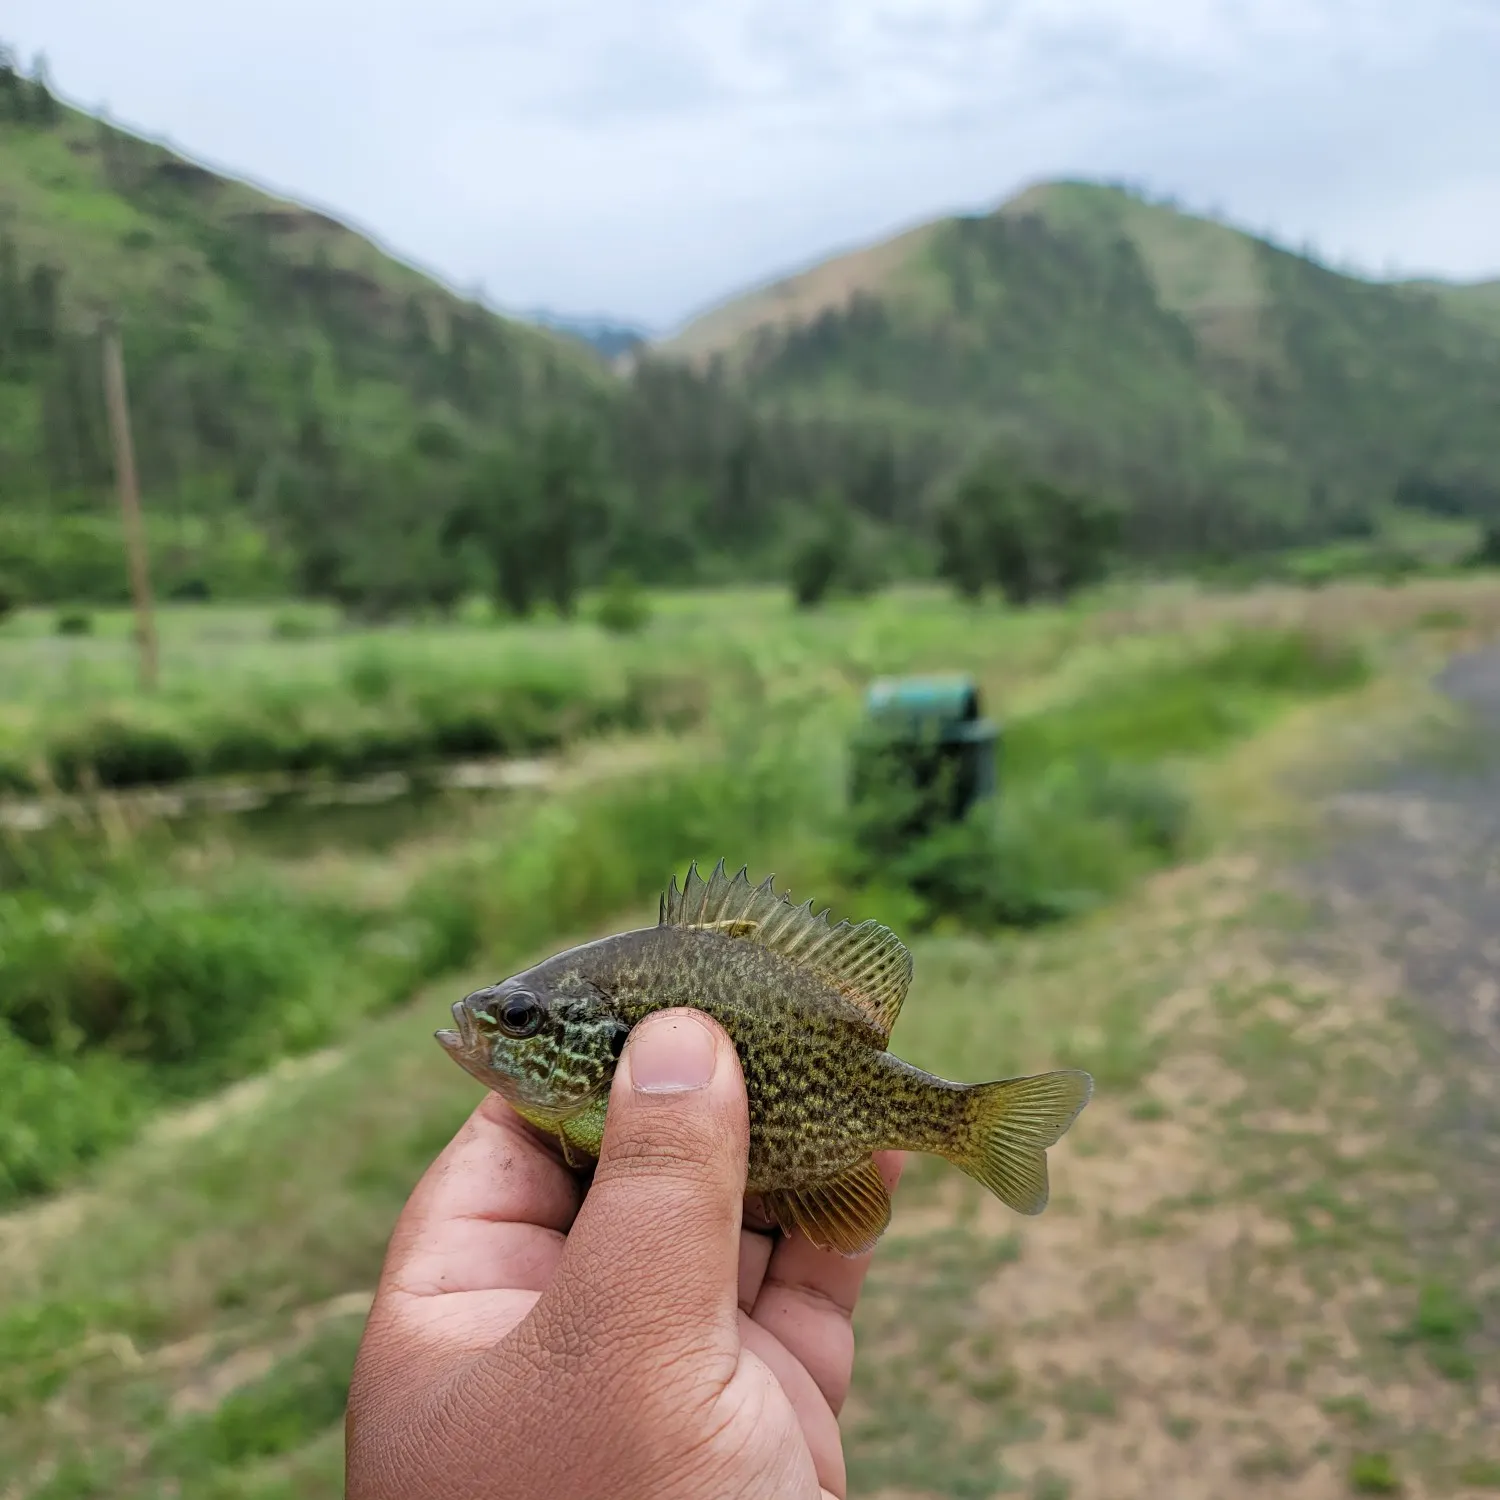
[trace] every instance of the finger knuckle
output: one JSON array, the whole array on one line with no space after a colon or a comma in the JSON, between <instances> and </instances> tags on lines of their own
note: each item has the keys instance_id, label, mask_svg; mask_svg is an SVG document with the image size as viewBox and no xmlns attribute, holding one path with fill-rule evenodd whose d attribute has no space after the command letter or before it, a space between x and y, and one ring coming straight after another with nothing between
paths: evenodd
<instances>
[{"instance_id":1,"label":"finger knuckle","mask_svg":"<svg viewBox=\"0 0 1500 1500\"><path fill-rule=\"evenodd\" d=\"M712 1131L689 1123L677 1127L623 1132L610 1145L597 1173L602 1177L678 1176L699 1177L717 1167L723 1137Z\"/></svg>"}]
</instances>

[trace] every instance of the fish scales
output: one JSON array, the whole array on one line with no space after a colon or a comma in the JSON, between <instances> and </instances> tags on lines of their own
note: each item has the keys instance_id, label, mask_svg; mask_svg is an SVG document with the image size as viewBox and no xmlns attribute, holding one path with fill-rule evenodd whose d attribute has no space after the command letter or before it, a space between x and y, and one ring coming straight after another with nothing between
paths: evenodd
<instances>
[{"instance_id":1,"label":"fish scales","mask_svg":"<svg viewBox=\"0 0 1500 1500\"><path fill-rule=\"evenodd\" d=\"M659 927L620 934L578 950L602 989L612 989L622 1017L630 1027L652 1011L684 1006L702 1011L720 1024L733 1041L744 1073L751 1125L748 1192L758 1193L780 1186L803 1186L824 1180L878 1150L927 1149L942 1139L959 1088L911 1069L885 1051L883 1039L837 989L778 954L720 933Z\"/></svg>"},{"instance_id":2,"label":"fish scales","mask_svg":"<svg viewBox=\"0 0 1500 1500\"><path fill-rule=\"evenodd\" d=\"M744 1073L750 1122L747 1192L759 1195L782 1228L847 1255L868 1251L890 1220L890 1198L872 1163L873 1152L890 1149L930 1152L952 1161L1021 1213L1039 1213L1049 1197L1045 1152L1067 1129L1093 1093L1089 1075L1073 1069L979 1085L946 1081L900 1060L886 1045L911 978L911 956L892 932L876 923L837 924L775 892L769 880L752 888L743 870L731 880L722 861L706 881L692 866L680 892L675 879L662 900L659 924L582 944L453 1005L457 1029L437 1036L462 1067L510 1102L522 1116L557 1134L570 1163L598 1156L614 1067L630 1030L652 1011L688 1006L715 1019L733 1041Z\"/></svg>"}]
</instances>

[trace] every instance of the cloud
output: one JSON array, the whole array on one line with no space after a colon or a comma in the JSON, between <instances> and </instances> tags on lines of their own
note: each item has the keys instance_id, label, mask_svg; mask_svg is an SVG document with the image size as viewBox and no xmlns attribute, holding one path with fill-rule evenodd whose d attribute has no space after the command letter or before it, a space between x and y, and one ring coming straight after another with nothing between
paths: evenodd
<instances>
[{"instance_id":1,"label":"cloud","mask_svg":"<svg viewBox=\"0 0 1500 1500\"><path fill-rule=\"evenodd\" d=\"M253 8L203 6L199 0L9 0L4 28L27 49L45 47L62 90L290 193L333 207L462 285L479 281L504 305L610 310L663 326L733 289L932 214L987 205L1041 175L1113 175L1137 179L1365 265L1475 276L1500 272L1500 16L1486 0L1082 0L505 0L262 0Z\"/></svg>"}]
</instances>

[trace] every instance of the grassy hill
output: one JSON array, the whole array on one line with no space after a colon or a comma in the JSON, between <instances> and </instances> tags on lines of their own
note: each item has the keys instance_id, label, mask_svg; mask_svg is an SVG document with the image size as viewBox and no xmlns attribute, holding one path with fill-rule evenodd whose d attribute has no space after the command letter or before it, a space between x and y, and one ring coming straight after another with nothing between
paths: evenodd
<instances>
[{"instance_id":1,"label":"grassy hill","mask_svg":"<svg viewBox=\"0 0 1500 1500\"><path fill-rule=\"evenodd\" d=\"M945 219L835 259L712 311L670 340L629 348L630 331L584 323L555 328L503 318L445 288L323 212L276 198L66 106L0 59L0 600L112 602L126 592L100 373L99 320L113 314L123 323L138 458L159 592L180 599L302 592L375 615L451 605L478 589L525 613L540 590L565 610L578 588L622 569L657 584L787 576L791 558L831 527L863 577L920 569L934 551L933 501L972 458L1003 445L1022 466L1127 500L1129 548L1162 557L1243 552L1368 534L1392 499L1470 518L1500 506L1500 296L1489 286L1370 285L1222 226L1096 184L1039 184L987 216Z\"/></svg>"},{"instance_id":2,"label":"grassy hill","mask_svg":"<svg viewBox=\"0 0 1500 1500\"><path fill-rule=\"evenodd\" d=\"M1494 288L1369 284L1237 231L1098 184L1063 182L1034 186L986 216L945 219L832 260L713 310L658 347L657 354L727 368L764 405L889 426L912 442L958 455L1001 439L1038 462L1160 506L1167 492L1299 525L1318 510L1358 523L1407 481L1500 502L1500 334Z\"/></svg>"},{"instance_id":3,"label":"grassy hill","mask_svg":"<svg viewBox=\"0 0 1500 1500\"><path fill-rule=\"evenodd\" d=\"M122 320L141 480L156 521L267 517L291 477L327 490L341 459L368 472L402 473L405 487L418 490L471 433L491 436L556 408L578 410L611 385L598 358L572 338L497 316L448 290L326 214L275 198L59 103L32 81L10 71L0 83L0 502L13 551L22 519L86 512L107 494L112 472L99 376L98 324L106 314Z\"/></svg>"},{"instance_id":4,"label":"grassy hill","mask_svg":"<svg viewBox=\"0 0 1500 1500\"><path fill-rule=\"evenodd\" d=\"M1437 297L1452 312L1467 318L1500 335L1500 278L1477 283L1461 284L1427 280L1408 283L1411 287Z\"/></svg>"}]
</instances>

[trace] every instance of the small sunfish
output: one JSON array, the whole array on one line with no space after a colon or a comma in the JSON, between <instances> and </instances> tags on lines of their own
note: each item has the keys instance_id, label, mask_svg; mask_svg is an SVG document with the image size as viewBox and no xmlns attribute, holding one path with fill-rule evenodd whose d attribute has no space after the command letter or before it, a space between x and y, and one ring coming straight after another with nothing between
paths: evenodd
<instances>
[{"instance_id":1,"label":"small sunfish","mask_svg":"<svg viewBox=\"0 0 1500 1500\"><path fill-rule=\"evenodd\" d=\"M1022 1214L1041 1213L1050 1194L1045 1150L1062 1136L1092 1096L1091 1075L1074 1069L981 1084L950 1083L901 1060L886 1048L912 977L912 956L891 930L875 922L830 924L827 913L774 892L771 879L752 887L744 868L731 880L722 860L706 881L692 865L679 892L675 875L660 903L658 924L579 945L453 1004L456 1028L436 1037L460 1065L534 1124L559 1136L567 1162L580 1166L599 1155L613 1070L631 1028L652 1011L689 1006L715 1019L735 1043L747 1089L750 1130L747 1193L761 1197L768 1215L786 1234L800 1229L815 1245L853 1257L872 1248L889 1223L892 1203L872 1157L881 1150L921 1151L945 1158Z\"/></svg>"}]
</instances>

